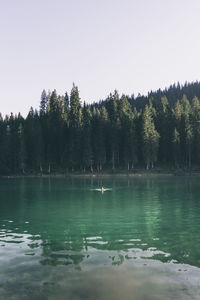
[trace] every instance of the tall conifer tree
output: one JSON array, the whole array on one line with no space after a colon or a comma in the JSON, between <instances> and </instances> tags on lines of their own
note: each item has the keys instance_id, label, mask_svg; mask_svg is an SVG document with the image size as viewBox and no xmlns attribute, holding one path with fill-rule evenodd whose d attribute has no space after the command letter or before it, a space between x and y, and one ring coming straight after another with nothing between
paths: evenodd
<instances>
[{"instance_id":1,"label":"tall conifer tree","mask_svg":"<svg viewBox=\"0 0 200 300\"><path fill-rule=\"evenodd\" d=\"M144 156L146 163L146 169L153 168L154 164L157 160L158 149L159 143L159 133L156 131L153 119L152 112L152 106L150 105L146 105L143 116L143 140L144 146L143 144L144 150Z\"/></svg>"}]
</instances>

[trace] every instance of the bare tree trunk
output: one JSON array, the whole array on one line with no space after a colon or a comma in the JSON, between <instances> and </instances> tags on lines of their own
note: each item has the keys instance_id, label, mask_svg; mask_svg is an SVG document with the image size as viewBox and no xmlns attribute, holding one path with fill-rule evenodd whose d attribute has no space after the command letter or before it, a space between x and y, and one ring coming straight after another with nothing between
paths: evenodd
<instances>
[{"instance_id":1,"label":"bare tree trunk","mask_svg":"<svg viewBox=\"0 0 200 300\"><path fill-rule=\"evenodd\" d=\"M189 147L189 168L191 168L191 147Z\"/></svg>"},{"instance_id":2,"label":"bare tree trunk","mask_svg":"<svg viewBox=\"0 0 200 300\"><path fill-rule=\"evenodd\" d=\"M115 161L114 150L112 153L112 170L116 169L115 168Z\"/></svg>"},{"instance_id":3,"label":"bare tree trunk","mask_svg":"<svg viewBox=\"0 0 200 300\"><path fill-rule=\"evenodd\" d=\"M92 174L93 172L93 168L92 163L90 167Z\"/></svg>"}]
</instances>

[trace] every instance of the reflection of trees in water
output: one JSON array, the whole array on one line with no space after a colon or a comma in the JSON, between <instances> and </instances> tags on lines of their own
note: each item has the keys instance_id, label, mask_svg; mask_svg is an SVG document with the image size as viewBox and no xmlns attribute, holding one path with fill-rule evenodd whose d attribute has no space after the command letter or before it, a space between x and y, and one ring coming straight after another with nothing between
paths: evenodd
<instances>
[{"instance_id":1,"label":"reflection of trees in water","mask_svg":"<svg viewBox=\"0 0 200 300\"><path fill-rule=\"evenodd\" d=\"M199 241L199 235L200 225L198 221L199 217L199 205L193 194L197 183L181 178L171 180L169 185L168 179L138 178L131 179L123 178L98 178L92 177L81 180L76 178L66 179L44 179L33 181L35 187L31 190L24 179L18 187L18 192L14 190L21 200L17 201L11 200L1 206L6 215L18 223L6 223L6 229L14 232L18 228L17 232L23 234L25 229L32 237L29 244L30 249L42 248L42 264L60 265L68 264L78 266L93 255L91 249L102 251L116 251L114 260L109 256L110 263L119 264L130 258L134 258L134 249L139 249L144 252L153 247L171 255L167 256L151 250L154 259L165 261L176 260L181 263L187 263L198 266ZM102 185L112 187L113 191L102 194L91 190ZM133 256L127 254L132 248ZM29 224L24 224L24 220L29 220ZM101 237L93 241L91 237ZM13 212L9 207L14 207Z\"/></svg>"},{"instance_id":2,"label":"reflection of trees in water","mask_svg":"<svg viewBox=\"0 0 200 300\"><path fill-rule=\"evenodd\" d=\"M60 265L72 265L76 266L80 264L83 260L85 256L85 255L80 254L70 255L66 254L52 253L40 261L41 264L44 265L51 265L55 266ZM44 253L43 255L45 256Z\"/></svg>"}]
</instances>

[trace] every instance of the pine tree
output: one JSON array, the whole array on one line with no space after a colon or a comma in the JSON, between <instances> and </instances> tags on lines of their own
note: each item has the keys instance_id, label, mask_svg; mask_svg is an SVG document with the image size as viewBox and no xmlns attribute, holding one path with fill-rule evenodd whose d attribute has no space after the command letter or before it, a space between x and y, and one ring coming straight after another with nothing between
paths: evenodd
<instances>
[{"instance_id":1,"label":"pine tree","mask_svg":"<svg viewBox=\"0 0 200 300\"><path fill-rule=\"evenodd\" d=\"M6 117L4 121L1 115L0 117L0 174L4 175L9 173L9 169L8 165L9 159L7 159L9 156L9 152L11 151L10 147L11 145L8 140L8 128Z\"/></svg>"},{"instance_id":2,"label":"pine tree","mask_svg":"<svg viewBox=\"0 0 200 300\"><path fill-rule=\"evenodd\" d=\"M90 168L91 172L93 172L93 157L91 141L91 116L92 118L91 112L89 106L85 106L87 105L84 102L83 113L83 122L81 138L81 153L82 157L81 158L81 162L83 167L84 173L86 169Z\"/></svg>"},{"instance_id":3,"label":"pine tree","mask_svg":"<svg viewBox=\"0 0 200 300\"><path fill-rule=\"evenodd\" d=\"M18 153L19 157L18 159L19 163L19 169L23 172L21 173L25 173L25 168L26 154L25 141L24 134L24 130L21 122L18 128L19 145L19 155Z\"/></svg>"},{"instance_id":4,"label":"pine tree","mask_svg":"<svg viewBox=\"0 0 200 300\"><path fill-rule=\"evenodd\" d=\"M34 111L32 107L31 107L27 117L26 120L24 131L25 141L25 145L27 153L27 168L32 172L36 169L35 160L36 153L35 152L35 141L36 135L34 117Z\"/></svg>"},{"instance_id":5,"label":"pine tree","mask_svg":"<svg viewBox=\"0 0 200 300\"><path fill-rule=\"evenodd\" d=\"M200 162L200 103L198 98L196 97L195 96L192 102L191 113L191 121L193 133L193 149L192 160L195 162L193 163L199 164Z\"/></svg>"},{"instance_id":6,"label":"pine tree","mask_svg":"<svg viewBox=\"0 0 200 300\"><path fill-rule=\"evenodd\" d=\"M115 90L113 96L111 93L107 100L106 107L106 108L108 112L110 124L109 131L110 152L110 153L112 165L112 169L114 172L116 165L116 163L119 164L119 131L120 133L119 126L119 108L118 110L119 104L119 95L117 91Z\"/></svg>"},{"instance_id":7,"label":"pine tree","mask_svg":"<svg viewBox=\"0 0 200 300\"><path fill-rule=\"evenodd\" d=\"M6 125L6 130L5 134L4 143L5 146L4 151L5 159L6 173L10 174L14 173L13 164L12 165L13 157L13 153L12 148L13 146L11 133L11 129L9 124Z\"/></svg>"},{"instance_id":8,"label":"pine tree","mask_svg":"<svg viewBox=\"0 0 200 300\"><path fill-rule=\"evenodd\" d=\"M188 167L191 168L191 155L192 151L193 137L194 136L192 126L190 123L189 118L186 123L185 129L186 131L186 137L187 153L187 158L186 158L188 162Z\"/></svg>"},{"instance_id":9,"label":"pine tree","mask_svg":"<svg viewBox=\"0 0 200 300\"><path fill-rule=\"evenodd\" d=\"M82 109L79 94L78 87L73 84L73 85L70 96L70 109L69 118L70 122L69 129L69 146L70 144L69 153L69 164L72 170L74 170L74 168L79 168L81 163L81 142L80 144L81 138L82 117Z\"/></svg>"},{"instance_id":10,"label":"pine tree","mask_svg":"<svg viewBox=\"0 0 200 300\"><path fill-rule=\"evenodd\" d=\"M135 118L137 114L137 112L134 116L130 103L128 101L127 96L123 95L119 103L119 110L121 126L121 151L122 160L125 164L128 170L130 169L130 164L133 169L134 165L138 162L137 155L137 140L136 133Z\"/></svg>"},{"instance_id":11,"label":"pine tree","mask_svg":"<svg viewBox=\"0 0 200 300\"><path fill-rule=\"evenodd\" d=\"M104 106L100 109L93 108L92 117L92 140L93 144L94 162L98 172L102 171L104 164L105 166L106 160L106 147L108 135L108 114L106 109Z\"/></svg>"},{"instance_id":12,"label":"pine tree","mask_svg":"<svg viewBox=\"0 0 200 300\"><path fill-rule=\"evenodd\" d=\"M193 139L193 132L190 120L191 108L191 107L186 95L183 95L183 97L181 100L182 109L181 124L181 146L183 161L185 166L190 168L191 166L191 155Z\"/></svg>"},{"instance_id":13,"label":"pine tree","mask_svg":"<svg viewBox=\"0 0 200 300\"><path fill-rule=\"evenodd\" d=\"M146 105L145 110L143 116L143 144L144 150L143 148L144 153L144 157L146 162L146 169L148 170L151 164L151 168L153 168L154 164L157 160L158 149L159 143L159 139L160 137L158 132L156 131L153 119L152 108L150 104L150 106Z\"/></svg>"},{"instance_id":14,"label":"pine tree","mask_svg":"<svg viewBox=\"0 0 200 300\"><path fill-rule=\"evenodd\" d=\"M43 90L41 95L40 108L40 115L45 115L47 111L48 102L48 98L47 94L45 90Z\"/></svg>"},{"instance_id":15,"label":"pine tree","mask_svg":"<svg viewBox=\"0 0 200 300\"><path fill-rule=\"evenodd\" d=\"M48 155L49 165L48 169L50 173L52 167L55 169L60 167L61 159L61 145L62 141L61 128L61 108L58 96L56 90L54 90L51 95L49 105L49 115L48 122L49 140Z\"/></svg>"},{"instance_id":16,"label":"pine tree","mask_svg":"<svg viewBox=\"0 0 200 300\"><path fill-rule=\"evenodd\" d=\"M160 136L159 142L158 161L161 163L165 164L169 163L170 160L172 156L172 139L173 131L172 114L171 109L170 109L167 97L163 96L165 97L161 97L160 101L154 102L155 104L156 113L155 122L156 129L158 132Z\"/></svg>"},{"instance_id":17,"label":"pine tree","mask_svg":"<svg viewBox=\"0 0 200 300\"><path fill-rule=\"evenodd\" d=\"M173 160L176 168L179 167L180 157L180 137L179 133L176 128L174 130L172 144L173 142Z\"/></svg>"}]
</instances>

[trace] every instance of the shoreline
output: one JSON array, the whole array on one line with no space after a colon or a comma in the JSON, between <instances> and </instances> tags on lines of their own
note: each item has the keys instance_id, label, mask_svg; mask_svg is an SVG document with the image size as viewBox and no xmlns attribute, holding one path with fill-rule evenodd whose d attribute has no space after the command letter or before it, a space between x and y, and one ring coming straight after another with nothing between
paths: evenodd
<instances>
[{"instance_id":1,"label":"shoreline","mask_svg":"<svg viewBox=\"0 0 200 300\"><path fill-rule=\"evenodd\" d=\"M160 171L144 171L138 170L138 172L132 173L122 173L118 172L114 173L77 173L68 173L64 174L62 173L42 174L30 174L8 175L4 175L0 176L0 179L4 179L25 178L68 178L72 177L77 178L92 178L113 177L166 177L179 176L177 177L186 176L193 176L197 177L200 176L200 171L184 171L176 170L172 172L172 171L163 170L162 172Z\"/></svg>"}]
</instances>

